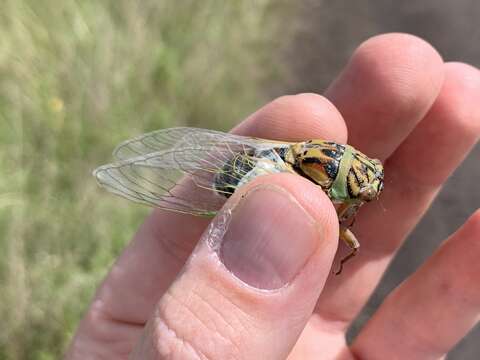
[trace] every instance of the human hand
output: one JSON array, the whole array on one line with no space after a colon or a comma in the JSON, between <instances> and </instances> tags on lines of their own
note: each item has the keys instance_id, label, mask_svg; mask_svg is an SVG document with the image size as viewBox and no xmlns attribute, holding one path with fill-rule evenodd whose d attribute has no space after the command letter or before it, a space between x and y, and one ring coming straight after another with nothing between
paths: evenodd
<instances>
[{"instance_id":1,"label":"human hand","mask_svg":"<svg viewBox=\"0 0 480 360\"><path fill-rule=\"evenodd\" d=\"M230 198L223 212L209 225L209 220L155 210L145 222L105 279L80 326L67 355L69 359L110 358L155 359L159 358L264 359L440 359L477 322L480 312L480 289L477 275L480 271L480 210L476 213L434 253L424 265L391 293L351 345L346 343L345 332L373 291L396 251L427 209L445 180L464 158L480 136L480 71L462 63L445 63L431 46L414 36L389 34L372 38L359 47L344 71L326 92L325 97L309 94L281 97L256 112L232 131L239 134L292 141L316 138L327 139L342 143L348 142L369 156L381 159L385 165L385 189L379 201L367 204L360 210L353 230L361 243L360 254L349 262L341 276L331 276L331 264L337 264L338 221L333 206L319 187L301 177L285 174L261 177L243 187Z\"/></svg>"}]
</instances>

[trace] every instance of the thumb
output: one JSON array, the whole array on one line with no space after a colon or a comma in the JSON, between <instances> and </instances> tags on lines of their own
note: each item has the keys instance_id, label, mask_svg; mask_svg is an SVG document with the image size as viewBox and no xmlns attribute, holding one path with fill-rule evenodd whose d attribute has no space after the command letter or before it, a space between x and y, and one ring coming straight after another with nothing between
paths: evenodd
<instances>
[{"instance_id":1,"label":"thumb","mask_svg":"<svg viewBox=\"0 0 480 360\"><path fill-rule=\"evenodd\" d=\"M199 358L218 359L283 359L287 357L312 313L330 270L337 244L338 232L338 221L332 204L320 188L301 178L285 174L261 178L243 188L230 199L205 232L182 272L160 300L132 356L136 359L176 358L181 359Z\"/></svg>"}]
</instances>

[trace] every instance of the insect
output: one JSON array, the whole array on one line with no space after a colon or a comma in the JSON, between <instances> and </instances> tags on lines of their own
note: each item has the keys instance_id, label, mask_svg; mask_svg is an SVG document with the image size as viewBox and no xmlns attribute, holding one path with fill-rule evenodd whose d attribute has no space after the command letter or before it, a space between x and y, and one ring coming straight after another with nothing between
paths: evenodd
<instances>
[{"instance_id":1,"label":"insect","mask_svg":"<svg viewBox=\"0 0 480 360\"><path fill-rule=\"evenodd\" d=\"M321 187L336 207L340 226L340 237L352 251L341 260L338 275L342 270L343 264L357 253L360 245L350 228L360 205L378 198L383 189L384 170L381 161L372 159L350 146L322 140L310 140L296 143L284 142L241 136L210 130L186 127L179 127L154 131L123 142L112 152L116 162L97 168L94 173L98 183L109 191L134 201L167 210L201 216L214 216L235 190L258 176L284 172L301 175Z\"/></svg>"}]
</instances>

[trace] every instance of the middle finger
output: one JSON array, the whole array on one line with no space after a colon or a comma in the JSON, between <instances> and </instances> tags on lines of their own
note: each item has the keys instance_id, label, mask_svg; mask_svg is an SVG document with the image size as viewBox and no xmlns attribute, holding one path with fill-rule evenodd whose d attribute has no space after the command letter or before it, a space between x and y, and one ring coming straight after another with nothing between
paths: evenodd
<instances>
[{"instance_id":1,"label":"middle finger","mask_svg":"<svg viewBox=\"0 0 480 360\"><path fill-rule=\"evenodd\" d=\"M385 160L408 135L424 116L433 103L439 92L443 81L443 61L434 48L423 40L407 34L386 34L371 38L358 47L345 69L327 90L325 94L341 112L347 124L349 135L349 144L364 152L369 156Z\"/></svg>"},{"instance_id":2,"label":"middle finger","mask_svg":"<svg viewBox=\"0 0 480 360\"><path fill-rule=\"evenodd\" d=\"M444 76L443 63L439 55L429 44L415 37L402 34L390 34L376 37L367 41L355 52L346 69L328 90L327 95L344 116L349 132L349 143L368 155L384 160L390 156L420 122L436 99L442 85ZM356 315L371 294L389 260L384 257L369 258L365 249L366 243L389 242L388 229L389 223L385 224L387 238L376 236L376 228L382 225L389 210L389 194L393 194L399 189L390 182L388 165L385 172L386 179L385 192L375 204L367 205L360 212L353 230L362 244L359 255L346 266L344 274L331 278L320 299L317 308L317 314L336 321L340 328L345 328ZM370 271L363 271L366 264L377 263L374 274ZM385 213L382 209L382 205L388 209Z\"/></svg>"},{"instance_id":3,"label":"middle finger","mask_svg":"<svg viewBox=\"0 0 480 360\"><path fill-rule=\"evenodd\" d=\"M318 310L329 309L328 315L334 314L344 320L343 326L347 326L349 321L358 313L379 281L386 267L403 241L424 213L448 176L461 162L480 136L480 110L477 105L480 100L480 71L470 66L458 63L449 63L443 65L445 72L445 81L439 96L426 116L408 137L387 160L385 166L387 179L385 192L378 203L361 210L354 228L355 233L362 242L362 252L358 259L350 264L350 273L339 281L330 281L319 303Z\"/></svg>"}]
</instances>

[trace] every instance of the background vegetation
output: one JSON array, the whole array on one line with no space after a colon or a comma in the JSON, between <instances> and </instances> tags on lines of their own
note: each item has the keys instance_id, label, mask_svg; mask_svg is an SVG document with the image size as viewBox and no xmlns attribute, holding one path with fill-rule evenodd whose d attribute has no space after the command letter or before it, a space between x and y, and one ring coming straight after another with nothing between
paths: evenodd
<instances>
[{"instance_id":1,"label":"background vegetation","mask_svg":"<svg viewBox=\"0 0 480 360\"><path fill-rule=\"evenodd\" d=\"M346 62L352 51L366 38L384 32L401 31L419 35L433 44L447 60L462 60L480 67L480 30L477 24L480 4L477 0L426 0L414 3L389 0L328 1L248 0L101 0L0 0L0 359L55 359L61 356L98 283L149 210L114 197L98 188L90 174L94 167L109 160L111 149L121 140L146 131L176 125L186 125L227 129L267 100L265 94L276 95L306 91L322 92ZM445 238L457 228L479 206L480 196L478 189L480 148L479 144L466 161L447 183L423 221L412 234L351 329L350 338L361 328L389 292L417 268ZM449 354L449 359L478 359L480 325Z\"/></svg>"},{"instance_id":2,"label":"background vegetation","mask_svg":"<svg viewBox=\"0 0 480 360\"><path fill-rule=\"evenodd\" d=\"M0 359L53 359L61 356L98 283L149 210L124 201L101 191L90 174L94 167L107 161L115 144L124 139L143 132L169 126L184 125L226 129L265 101L261 88L279 75L273 60L277 45L272 40L282 29L276 9L270 0L244 1L224 1L112 0L108 1L2 0L0 15L0 175L0 330Z\"/></svg>"}]
</instances>

